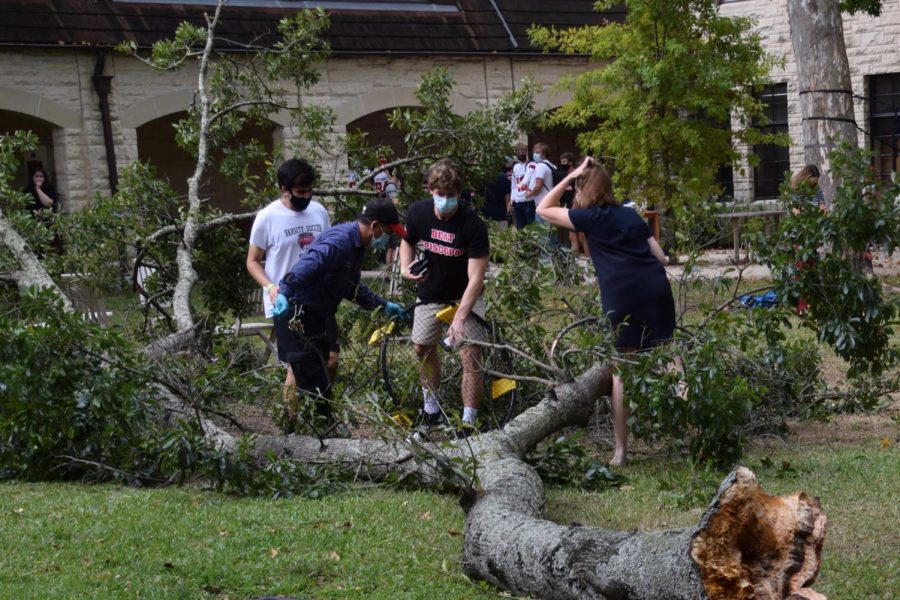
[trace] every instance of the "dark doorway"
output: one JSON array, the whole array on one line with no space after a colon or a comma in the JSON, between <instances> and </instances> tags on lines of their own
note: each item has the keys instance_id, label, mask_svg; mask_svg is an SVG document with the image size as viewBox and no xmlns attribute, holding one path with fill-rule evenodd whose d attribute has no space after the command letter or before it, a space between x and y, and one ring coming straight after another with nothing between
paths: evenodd
<instances>
[{"instance_id":1,"label":"dark doorway","mask_svg":"<svg viewBox=\"0 0 900 600\"><path fill-rule=\"evenodd\" d=\"M31 116L10 111L0 110L0 134L10 134L18 130L31 130L38 138L38 144L34 151L23 153L19 157L19 162L15 182L16 188L24 188L27 184L32 171L38 167L44 169L53 184L57 185L53 147L53 131L55 127L53 124Z\"/></svg>"},{"instance_id":2,"label":"dark doorway","mask_svg":"<svg viewBox=\"0 0 900 600\"><path fill-rule=\"evenodd\" d=\"M158 176L167 180L176 194L187 194L187 179L193 174L196 163L193 157L178 146L175 141L174 124L187 114L183 112L164 116L144 124L137 129L138 147L138 156L141 161L149 161L156 168ZM206 179L201 186L201 195L211 198L212 205L226 212L244 212L248 209L240 204L244 192L237 186L214 169L207 172ZM273 142L274 123L264 127L256 126L246 126L238 136L238 143L245 143L253 139L257 140L268 150L272 150ZM260 185L270 189L273 199L277 194L275 182L269 181L265 164L251 165L250 172L259 177ZM248 236L251 222L244 222L242 228Z\"/></svg>"}]
</instances>

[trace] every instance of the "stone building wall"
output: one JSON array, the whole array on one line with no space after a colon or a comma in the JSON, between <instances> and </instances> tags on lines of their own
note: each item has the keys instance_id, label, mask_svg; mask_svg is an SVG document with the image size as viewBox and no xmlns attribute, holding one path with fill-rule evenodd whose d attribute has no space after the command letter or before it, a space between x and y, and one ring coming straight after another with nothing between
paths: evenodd
<instances>
[{"instance_id":1,"label":"stone building wall","mask_svg":"<svg viewBox=\"0 0 900 600\"><path fill-rule=\"evenodd\" d=\"M783 67L776 68L771 75L771 83L787 83L789 124L789 134L792 140L790 151L791 170L794 171L805 164L803 151L801 113L796 63L794 59L786 0L737 0L720 5L720 14L728 16L750 16L756 20L755 28L762 37L764 46L769 53L784 60ZM851 81L854 93L864 99L868 94L868 76L900 72L900 0L884 0L882 16L876 17L861 15L843 15L844 38L851 72ZM739 167L734 172L736 198L742 200L752 200L752 169L743 164L743 173ZM865 99L854 100L855 119L865 131L869 128L869 106ZM869 147L871 141L860 132L859 141L861 146Z\"/></svg>"},{"instance_id":2,"label":"stone building wall","mask_svg":"<svg viewBox=\"0 0 900 600\"><path fill-rule=\"evenodd\" d=\"M57 182L69 211L87 206L95 193L108 194L109 182L98 96L92 82L97 50L8 50L3 51L4 70L0 71L0 109L39 118L53 125L53 145ZM447 66L457 83L451 102L459 114L490 104L529 76L542 86L551 86L561 75L588 67L585 59L550 57L403 57L346 55L331 57L323 63L321 82L304 94L303 101L329 106L337 112L337 132L344 132L347 124L358 118L389 107L417 105L413 92L423 73L437 66ZM109 101L118 170L138 159L138 127L159 117L186 110L191 102L198 74L189 67L170 73L157 72L133 57L112 54L107 57L105 74L113 76ZM276 143L296 142L295 133L282 115L273 115ZM547 90L537 99L540 107L557 107L567 99Z\"/></svg>"}]
</instances>

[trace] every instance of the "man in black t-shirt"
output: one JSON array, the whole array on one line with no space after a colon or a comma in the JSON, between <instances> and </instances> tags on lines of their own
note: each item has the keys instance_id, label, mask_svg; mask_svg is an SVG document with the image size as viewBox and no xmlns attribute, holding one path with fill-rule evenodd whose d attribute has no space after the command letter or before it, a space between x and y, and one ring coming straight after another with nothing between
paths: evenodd
<instances>
[{"instance_id":1,"label":"man in black t-shirt","mask_svg":"<svg viewBox=\"0 0 900 600\"><path fill-rule=\"evenodd\" d=\"M418 201L409 208L406 221L406 237L402 240L400 250L401 272L404 277L417 283L418 306L415 311L412 338L419 359L424 402L423 414L426 425L437 424L442 414L439 401L441 366L436 347L444 335L441 322L434 316L449 305L459 304L448 331L448 341L453 346L466 340L485 341L483 287L490 249L486 226L471 207L458 202L463 180L457 167L450 159L443 159L433 165L427 174L427 184L433 198ZM476 416L483 394L483 379L480 347L473 345L464 345L459 349L463 370L462 390L464 434L474 430ZM424 273L411 273L410 269L418 247L429 267Z\"/></svg>"}]
</instances>

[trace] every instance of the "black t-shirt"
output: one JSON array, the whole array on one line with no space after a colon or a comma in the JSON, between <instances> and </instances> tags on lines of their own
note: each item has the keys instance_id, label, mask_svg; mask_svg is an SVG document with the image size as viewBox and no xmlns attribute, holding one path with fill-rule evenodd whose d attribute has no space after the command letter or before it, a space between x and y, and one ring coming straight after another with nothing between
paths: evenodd
<instances>
[{"instance_id":1,"label":"black t-shirt","mask_svg":"<svg viewBox=\"0 0 900 600\"><path fill-rule=\"evenodd\" d=\"M484 223L470 207L460 204L456 213L447 221L440 220L435 213L433 199L416 201L408 210L406 221L406 241L420 249L429 260L428 277L418 285L417 294L421 301L451 303L460 300L468 284L468 259L488 257L490 250L487 229Z\"/></svg>"}]
</instances>

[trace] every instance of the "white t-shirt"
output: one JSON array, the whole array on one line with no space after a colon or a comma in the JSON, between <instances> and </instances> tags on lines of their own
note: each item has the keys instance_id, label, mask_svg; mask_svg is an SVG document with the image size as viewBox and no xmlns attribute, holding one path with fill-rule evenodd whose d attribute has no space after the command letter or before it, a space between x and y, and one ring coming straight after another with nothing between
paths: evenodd
<instances>
[{"instance_id":1,"label":"white t-shirt","mask_svg":"<svg viewBox=\"0 0 900 600\"><path fill-rule=\"evenodd\" d=\"M277 284L306 250L307 246L317 237L331 226L329 215L322 205L314 201L302 212L289 209L278 198L260 211L255 218L250 235L250 243L255 246L264 250L266 255L264 268L268 278ZM272 317L272 306L268 293L264 293L263 298L266 317Z\"/></svg>"},{"instance_id":2,"label":"white t-shirt","mask_svg":"<svg viewBox=\"0 0 900 600\"><path fill-rule=\"evenodd\" d=\"M525 180L526 176L526 168L528 163L516 162L513 166L511 180L511 188L510 195L512 203L525 201L525 193L527 188Z\"/></svg>"},{"instance_id":3,"label":"white t-shirt","mask_svg":"<svg viewBox=\"0 0 900 600\"><path fill-rule=\"evenodd\" d=\"M532 190L538 178L544 179L540 190L537 195L533 197L534 201L539 205L543 198L547 195L554 185L551 168L543 161L539 163L530 162L527 167L527 173L526 175L527 183L528 190Z\"/></svg>"},{"instance_id":4,"label":"white t-shirt","mask_svg":"<svg viewBox=\"0 0 900 600\"><path fill-rule=\"evenodd\" d=\"M385 191L386 186L391 182L391 178L387 171L381 171L373 177L373 186L377 192L381 193Z\"/></svg>"}]
</instances>

